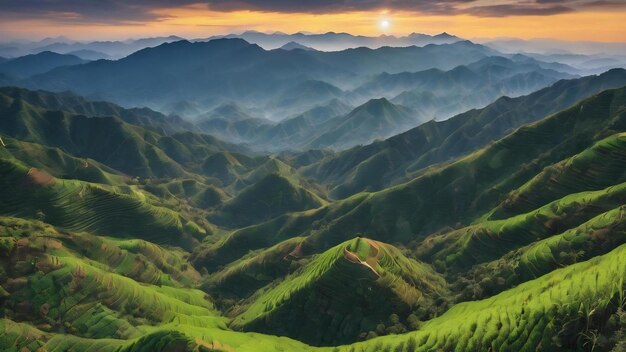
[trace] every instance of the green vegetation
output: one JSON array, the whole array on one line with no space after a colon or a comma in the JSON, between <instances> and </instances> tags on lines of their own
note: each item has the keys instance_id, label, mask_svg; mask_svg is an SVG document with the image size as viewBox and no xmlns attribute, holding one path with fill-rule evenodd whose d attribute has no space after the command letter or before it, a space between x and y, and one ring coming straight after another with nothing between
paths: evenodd
<instances>
[{"instance_id":1,"label":"green vegetation","mask_svg":"<svg viewBox=\"0 0 626 352\"><path fill-rule=\"evenodd\" d=\"M514 98L503 97L482 109L470 110L444 121L430 121L396 136L358 148L353 148L323 159L304 168L303 173L329 186L331 195L337 198L343 198L362 191L376 191L414 178L427 167L452 160L479 149L505 136L517 127L540 120L549 115L567 108L580 100L608 89L626 86L626 70L616 69L597 76L558 82L554 85L525 96Z\"/></svg>"},{"instance_id":2,"label":"green vegetation","mask_svg":"<svg viewBox=\"0 0 626 352\"><path fill-rule=\"evenodd\" d=\"M623 137L619 136L598 144L597 150L583 151L603 139L626 129L626 88L607 91L587 99L572 107L538 122L518 129L504 138L480 150L451 163L429 168L411 181L373 193L361 193L346 199L335 202L316 210L281 217L268 223L256 225L234 232L222 242L215 244L203 256L222 251L238 251L236 257L241 257L250 250L271 246L292 237L306 237L303 246L305 253L318 253L348 239L354 234L361 233L368 237L392 243L399 242L419 241L428 234L450 226L461 227L474 221L497 206L505 195L521 187L545 168L580 153L583 161L590 155L601 154L621 146ZM624 176L623 160L620 156L624 152L618 150L615 158L608 156L613 162L607 171L608 182L621 183L620 178ZM589 163L602 169L602 163ZM598 184L595 189L603 188L607 185ZM607 148L601 143L607 143L612 146ZM587 170L591 175L596 170Z\"/></svg>"},{"instance_id":3,"label":"green vegetation","mask_svg":"<svg viewBox=\"0 0 626 352\"><path fill-rule=\"evenodd\" d=\"M306 210L320 207L326 203L320 197L287 179L277 174L269 174L254 184L244 189L234 198L228 201L218 208L218 210L209 217L210 221L218 225L237 227L242 227L261 222L286 213Z\"/></svg>"},{"instance_id":4,"label":"green vegetation","mask_svg":"<svg viewBox=\"0 0 626 352\"><path fill-rule=\"evenodd\" d=\"M233 320L231 327L287 336L316 345L338 344L353 341L360 336L364 338L368 334L385 333L384 323L391 314L401 315L405 318L419 306L428 306L438 295L447 295L446 282L426 265L407 258L393 246L363 238L357 238L334 247L316 257L309 263L276 286L251 296L251 304Z\"/></svg>"},{"instance_id":5,"label":"green vegetation","mask_svg":"<svg viewBox=\"0 0 626 352\"><path fill-rule=\"evenodd\" d=\"M624 296L625 292L624 279L626 272L626 246L621 246L608 254L558 270L485 300L458 304L441 316L426 323L417 331L397 336L384 337L342 348L347 351L379 351L399 349L417 351L443 350L464 351L501 350L534 351L540 346L547 350L591 350L590 344L598 348L598 341L594 337L605 327L612 314L625 305Z\"/></svg>"},{"instance_id":6,"label":"green vegetation","mask_svg":"<svg viewBox=\"0 0 626 352\"><path fill-rule=\"evenodd\" d=\"M513 249L532 243L576 226L597 215L615 208L621 205L626 196L626 184L622 183L603 190L578 193L572 194L525 214L521 214L504 220L481 221L477 224L428 238L419 245L419 258L437 261L443 261L449 270L462 270L470 265L498 258Z\"/></svg>"},{"instance_id":7,"label":"green vegetation","mask_svg":"<svg viewBox=\"0 0 626 352\"><path fill-rule=\"evenodd\" d=\"M406 143L404 147L379 149L379 143L340 153L325 151L261 155L180 126L173 117L101 103L91 103L68 93L57 94L10 88L0 90L0 350L49 352L368 351L621 351L626 328L626 88L606 90L541 120L540 115L592 91L621 82L620 71L605 76L562 82L533 97L539 101L526 107L531 98L503 99L482 110L471 111L446 123L430 123L381 144ZM354 169L352 190L371 187L374 192L358 193L334 202L326 195L340 193L341 175L325 172L341 160ZM360 113L394 121L385 100L361 106ZM313 112L290 123L331 123ZM408 137L427 132L432 145ZM375 180L400 181L405 176L408 181L390 186ZM404 148L416 150L398 159ZM556 98L553 108L544 105ZM302 175L316 175L317 182Z\"/></svg>"},{"instance_id":8,"label":"green vegetation","mask_svg":"<svg viewBox=\"0 0 626 352\"><path fill-rule=\"evenodd\" d=\"M0 206L0 212L12 216L43 220L50 224L76 231L88 231L100 234L130 237L143 238L159 244L167 243L189 248L195 242L205 235L204 231L198 227L184 226L188 221L172 210L157 206L157 199L152 200L143 192L132 186L114 187L74 180L56 179L46 173L14 161L0 159L0 185L4 191Z\"/></svg>"}]
</instances>

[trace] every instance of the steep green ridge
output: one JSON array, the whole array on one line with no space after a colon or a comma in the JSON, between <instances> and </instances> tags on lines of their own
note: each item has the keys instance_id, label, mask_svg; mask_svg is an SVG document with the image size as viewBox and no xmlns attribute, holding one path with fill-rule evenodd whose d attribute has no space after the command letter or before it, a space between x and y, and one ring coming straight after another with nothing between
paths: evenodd
<instances>
[{"instance_id":1,"label":"steep green ridge","mask_svg":"<svg viewBox=\"0 0 626 352\"><path fill-rule=\"evenodd\" d=\"M223 142L214 137L187 131L184 122L180 126L175 118L170 118L146 109L124 109L109 103L92 103L68 93L35 92L16 88L2 88L0 94L0 134L5 136L51 148L57 148L76 157L93 159L104 165L133 177L153 178L158 177L175 177L198 178L195 174L202 173L202 164L209 155L226 150L237 152L247 151L247 148Z\"/></svg>"},{"instance_id":2,"label":"steep green ridge","mask_svg":"<svg viewBox=\"0 0 626 352\"><path fill-rule=\"evenodd\" d=\"M297 222L290 217L283 217L278 221L251 227L234 232L217 248L228 248L231 255L233 250L237 250L241 256L258 245L268 247L290 237L307 236L303 245L306 253L315 252L329 248L357 233L362 233L369 237L389 242L419 240L419 236L436 231L446 226L468 223L497 205L503 196L526 183L544 168L583 151L604 137L626 129L626 88L606 91L583 101L571 108L533 124L525 126L485 148L449 164L426 170L412 181L374 193L357 195L311 212L301 213ZM615 167L618 171L624 160L617 157ZM319 228L313 223L323 223L323 227Z\"/></svg>"},{"instance_id":3,"label":"steep green ridge","mask_svg":"<svg viewBox=\"0 0 626 352\"><path fill-rule=\"evenodd\" d=\"M339 245L319 255L301 270L289 276L282 282L268 291L252 297L253 303L231 323L231 327L289 336L313 344L334 344L353 341L361 334L373 331L393 313L406 316L420 304L446 292L446 282L426 265L404 257L398 249L386 244L366 239L358 238Z\"/></svg>"},{"instance_id":4,"label":"steep green ridge","mask_svg":"<svg viewBox=\"0 0 626 352\"><path fill-rule=\"evenodd\" d=\"M626 334L626 217L626 87L596 94L559 113L508 132L504 137L451 162L406 171L410 181L372 193L359 193L338 201L325 201L325 184L319 185L300 175L293 165L305 165L343 154L319 151L258 156L241 147L232 149L214 137L190 132L168 133L111 117L81 116L62 107L73 99L59 95L55 111L54 94L36 94L27 102L28 91L0 95L0 105L8 112L0 121L0 351L100 351L378 351L510 351L617 351ZM152 167L143 177L117 168L125 165L118 155L105 162L100 157L120 144L103 144L100 155L83 154L80 128L69 134L77 123L94 129L99 123L119 125L120 136L132 136L131 154L145 156L149 147L184 172L175 178ZM607 82L591 80L588 86L564 84L560 94L569 96Z\"/></svg>"},{"instance_id":5,"label":"steep green ridge","mask_svg":"<svg viewBox=\"0 0 626 352\"><path fill-rule=\"evenodd\" d=\"M102 338L106 337L129 338L141 334L141 325L148 323L176 321L180 323L221 326L223 319L216 317L212 305L201 291L179 288L180 284L170 278L159 267L174 273L172 265L164 266L168 260L180 268L184 259L181 252L176 259L174 252L165 257L138 255L122 248L112 241L102 240L85 234L75 236L58 232L50 228L41 228L40 223L29 224L20 220L3 218L3 225L28 231L26 236L8 232L2 233L4 246L3 266L5 271L2 286L10 293L4 306L10 308L6 315L20 319L27 318L51 331L55 326L64 325L73 334L85 337ZM198 275L191 272L184 274L179 270L177 277L189 280ZM135 280L160 284L160 286L139 283ZM94 255L97 246L101 247L102 252ZM20 280L23 275L28 275L28 281ZM82 255L90 255L88 259Z\"/></svg>"},{"instance_id":6,"label":"steep green ridge","mask_svg":"<svg viewBox=\"0 0 626 352\"><path fill-rule=\"evenodd\" d=\"M518 214L574 192L586 190L597 190L626 180L626 133L620 133L599 142L592 147L577 155L545 169L531 180L514 192L508 195L506 199L490 217L492 220ZM622 107L614 107L619 110Z\"/></svg>"},{"instance_id":7,"label":"steep green ridge","mask_svg":"<svg viewBox=\"0 0 626 352\"><path fill-rule=\"evenodd\" d=\"M213 224L237 228L261 222L286 213L306 210L320 207L327 203L318 196L279 174L269 174L257 182L241 191L237 196L221 205L214 213L210 214L209 219Z\"/></svg>"},{"instance_id":8,"label":"steep green ridge","mask_svg":"<svg viewBox=\"0 0 626 352\"><path fill-rule=\"evenodd\" d=\"M165 243L188 247L204 236L205 231L172 210L155 205L156 199L152 199L135 187L114 187L74 180L57 179L43 172L14 161L1 159L0 164L0 186L3 190L3 196L0 202L0 212L5 215L44 220L51 224L76 231L87 231L109 235L143 238L156 243Z\"/></svg>"},{"instance_id":9,"label":"steep green ridge","mask_svg":"<svg viewBox=\"0 0 626 352\"><path fill-rule=\"evenodd\" d=\"M126 109L109 102L87 100L70 92L54 93L39 90L33 91L21 88L11 87L1 87L0 94L16 99L20 99L25 101L34 106L49 110L60 110L75 114L96 117L116 116L128 123L152 129L163 134L167 134L175 132L181 132L187 130L192 131L196 129L193 125L178 117L174 116L167 116L147 108L136 108Z\"/></svg>"},{"instance_id":10,"label":"steep green ridge","mask_svg":"<svg viewBox=\"0 0 626 352\"><path fill-rule=\"evenodd\" d=\"M181 176L186 173L181 166L155 145L159 137L156 133L152 133L126 123L115 117L99 117L91 118L79 115L74 115L60 111L46 110L32 106L23 100L9 98L0 100L0 133L23 141L36 143L51 147L59 147L74 155L91 158L116 169L134 176Z\"/></svg>"},{"instance_id":11,"label":"steep green ridge","mask_svg":"<svg viewBox=\"0 0 626 352\"><path fill-rule=\"evenodd\" d=\"M496 350L535 351L539 345L544 350L586 350L593 343L592 336L605 326L609 318L619 307L624 308L624 278L626 274L626 246L622 246L605 255L558 270L485 300L458 304L441 316L426 323L417 331L401 335L384 337L340 348L346 351L377 351L392 350L429 351L442 349L451 351Z\"/></svg>"},{"instance_id":12,"label":"steep green ridge","mask_svg":"<svg viewBox=\"0 0 626 352\"><path fill-rule=\"evenodd\" d=\"M558 268L589 259L608 252L626 242L626 228L625 209L623 205L610 211L605 212L577 227L569 229L560 234L538 241L516 250L510 252L498 259L474 267L466 274L473 275L474 281L482 283L481 288L485 294L503 291L520 283L538 277Z\"/></svg>"},{"instance_id":13,"label":"steep green ridge","mask_svg":"<svg viewBox=\"0 0 626 352\"><path fill-rule=\"evenodd\" d=\"M626 198L626 187L622 182L626 181L624 170L626 150L626 134L621 133L602 140L583 152L545 169L528 183L511 193L515 195L521 193L528 189L528 184L533 185L535 194L541 194L542 200L533 203L539 208L526 213L499 220L492 215L488 217L491 221L482 221L477 224L441 235L425 241L421 245L423 252L422 256L445 261L448 266L462 268L470 264L499 257L517 246L524 245L580 224L592 217L619 206ZM581 171L593 175L589 177L581 176ZM548 204L549 199L563 197ZM610 186L602 190L594 191L604 186ZM509 203L508 198L504 202L505 206ZM524 205L534 204L529 202ZM553 171L558 168L558 172Z\"/></svg>"},{"instance_id":14,"label":"steep green ridge","mask_svg":"<svg viewBox=\"0 0 626 352\"><path fill-rule=\"evenodd\" d=\"M190 268L182 251L174 251L138 240L122 241L104 239L84 233L67 233L40 222L4 217L0 219L0 268L0 282L3 317L0 321L0 347L4 351L22 352L24 347L34 351L40 348L47 351L206 351L212 350L275 351L282 347L294 350L305 350L308 346L283 338L253 334L236 333L226 330L226 318L220 317L205 292L188 288L189 280L196 280L199 274Z\"/></svg>"},{"instance_id":15,"label":"steep green ridge","mask_svg":"<svg viewBox=\"0 0 626 352\"><path fill-rule=\"evenodd\" d=\"M568 196L525 214L518 215L504 220L486 221L468 227L427 238L419 247L420 259L432 261L439 260L443 262L448 270L456 271L465 269L474 264L495 259L500 257L509 251L559 233L566 229L572 228L596 216L621 205L626 197L626 184L623 183L600 191L576 193Z\"/></svg>"},{"instance_id":16,"label":"steep green ridge","mask_svg":"<svg viewBox=\"0 0 626 352\"><path fill-rule=\"evenodd\" d=\"M124 183L129 179L118 171L91 159L82 158L78 158L67 153L60 148L56 148L46 147L39 144L20 141L9 137L1 137L4 144L0 150L0 157L4 159L10 159L14 158L24 163L43 170L56 177L81 180L89 182L113 185Z\"/></svg>"},{"instance_id":17,"label":"steep green ridge","mask_svg":"<svg viewBox=\"0 0 626 352\"><path fill-rule=\"evenodd\" d=\"M331 186L331 195L338 198L343 198L361 191L369 191L378 190L400 181L413 178L424 168L438 163L445 162L478 149L506 135L510 130L545 117L568 107L582 99L606 89L623 87L626 83L626 70L615 69L598 76L591 76L578 79L560 81L549 87L523 97L513 98L504 97L482 109L472 110L441 122L430 121L400 135L362 147L357 147L320 161L303 169L304 174Z\"/></svg>"}]
</instances>

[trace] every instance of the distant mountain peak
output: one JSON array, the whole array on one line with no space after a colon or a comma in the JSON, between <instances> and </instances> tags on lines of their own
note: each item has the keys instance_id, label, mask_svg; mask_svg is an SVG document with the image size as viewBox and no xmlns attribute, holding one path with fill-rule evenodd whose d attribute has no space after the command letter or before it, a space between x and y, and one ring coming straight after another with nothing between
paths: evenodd
<instances>
[{"instance_id":1,"label":"distant mountain peak","mask_svg":"<svg viewBox=\"0 0 626 352\"><path fill-rule=\"evenodd\" d=\"M290 41L284 45L279 48L280 49L289 51L298 49L308 51L316 51L313 48L306 46L294 41Z\"/></svg>"},{"instance_id":2,"label":"distant mountain peak","mask_svg":"<svg viewBox=\"0 0 626 352\"><path fill-rule=\"evenodd\" d=\"M375 98L371 99L364 104L362 105L393 105L387 98L383 97L379 98Z\"/></svg>"},{"instance_id":3,"label":"distant mountain peak","mask_svg":"<svg viewBox=\"0 0 626 352\"><path fill-rule=\"evenodd\" d=\"M360 111L367 111L374 115L381 115L384 111L391 110L396 110L397 106L392 103L385 97L380 97L382 98L377 98L371 99L366 102L352 111L356 113Z\"/></svg>"},{"instance_id":4,"label":"distant mountain peak","mask_svg":"<svg viewBox=\"0 0 626 352\"><path fill-rule=\"evenodd\" d=\"M434 38L448 38L450 39L459 38L446 32L442 32L442 33L435 35Z\"/></svg>"}]
</instances>

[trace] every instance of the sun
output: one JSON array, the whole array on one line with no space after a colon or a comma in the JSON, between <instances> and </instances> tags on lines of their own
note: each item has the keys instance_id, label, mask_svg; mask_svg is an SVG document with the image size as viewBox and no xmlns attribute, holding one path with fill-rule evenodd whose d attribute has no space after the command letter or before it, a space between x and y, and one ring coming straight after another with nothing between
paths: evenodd
<instances>
[{"instance_id":1,"label":"sun","mask_svg":"<svg viewBox=\"0 0 626 352\"><path fill-rule=\"evenodd\" d=\"M379 21L378 25L381 30L386 30L390 27L391 23L388 19L383 19Z\"/></svg>"}]
</instances>

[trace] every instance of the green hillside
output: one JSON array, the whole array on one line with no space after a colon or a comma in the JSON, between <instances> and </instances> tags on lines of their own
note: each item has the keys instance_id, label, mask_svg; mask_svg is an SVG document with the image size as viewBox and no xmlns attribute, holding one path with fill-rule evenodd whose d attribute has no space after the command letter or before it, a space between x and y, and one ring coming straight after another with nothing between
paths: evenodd
<instances>
[{"instance_id":1,"label":"green hillside","mask_svg":"<svg viewBox=\"0 0 626 352\"><path fill-rule=\"evenodd\" d=\"M68 92L58 93L52 93L44 91L34 91L13 87L4 87L0 89L0 94L11 97L14 99L21 99L36 107L48 110L61 110L76 114L95 117L115 116L131 124L149 128L164 134L178 132L195 129L193 125L175 116L167 116L152 110L145 108L136 108L126 109L112 103L101 101L90 101Z\"/></svg>"},{"instance_id":2,"label":"green hillside","mask_svg":"<svg viewBox=\"0 0 626 352\"><path fill-rule=\"evenodd\" d=\"M383 139L425 122L421 116L407 108L395 105L384 98L380 99L373 99L356 108L347 115L328 120L316 128L323 132L318 135L308 144L308 148L326 148L343 149L361 144L366 144L375 139Z\"/></svg>"},{"instance_id":3,"label":"green hillside","mask_svg":"<svg viewBox=\"0 0 626 352\"><path fill-rule=\"evenodd\" d=\"M76 115L58 110L46 110L34 106L19 98L14 99L8 96L0 101L0 133L23 141L36 143L51 147L58 147L72 154L93 159L133 176L183 176L185 172L182 167L154 144L160 136L132 126L115 117L87 117L80 115Z\"/></svg>"},{"instance_id":4,"label":"green hillside","mask_svg":"<svg viewBox=\"0 0 626 352\"><path fill-rule=\"evenodd\" d=\"M75 231L86 231L108 235L149 239L152 242L174 244L188 248L206 235L206 231L182 217L176 212L158 205L158 200L132 186L115 187L74 180L57 179L44 172L15 161L0 159L0 184L3 190L3 196L0 202L0 214L45 221L50 224Z\"/></svg>"},{"instance_id":5,"label":"green hillside","mask_svg":"<svg viewBox=\"0 0 626 352\"><path fill-rule=\"evenodd\" d=\"M536 121L569 107L584 98L610 88L618 88L626 85L626 71L622 69L615 69L600 75L560 81L551 86L528 95L516 98L503 97L482 109L471 110L444 121L429 121L404 133L379 142L341 152L337 156L323 159L302 169L304 174L330 186L332 196L339 198L343 198L361 191L376 191L397 183L409 180L419 175L425 168L439 163L446 162L479 149L501 138L522 125Z\"/></svg>"},{"instance_id":6,"label":"green hillside","mask_svg":"<svg viewBox=\"0 0 626 352\"><path fill-rule=\"evenodd\" d=\"M215 249L225 248L237 250L240 256L251 250L271 246L291 237L307 235L305 248L313 252L324 250L350 238L352 234L360 233L372 238L389 242L419 240L428 234L449 226L468 224L484 213L497 206L503 196L523 185L546 167L583 151L604 137L626 129L626 89L606 91L581 102L571 108L533 124L522 127L504 138L478 151L451 163L428 169L409 182L368 194L359 194L347 199L332 203L313 212L306 212L236 231ZM618 171L623 164L623 159L617 157L615 164ZM621 173L617 172L612 178L618 184Z\"/></svg>"},{"instance_id":7,"label":"green hillside","mask_svg":"<svg viewBox=\"0 0 626 352\"><path fill-rule=\"evenodd\" d=\"M264 177L257 182L242 190L237 196L221 205L216 211L209 216L209 220L218 225L235 227L236 228L261 222L286 213L306 210L320 207L327 203L315 194L286 178L278 174L273 173Z\"/></svg>"},{"instance_id":8,"label":"green hillside","mask_svg":"<svg viewBox=\"0 0 626 352\"><path fill-rule=\"evenodd\" d=\"M402 335L383 337L351 346L344 346L339 350L372 351L397 350L424 351L439 350L464 351L501 350L534 351L539 347L548 350L591 350L590 345L597 349L601 347L595 337L602 329L612 330L619 329L624 306L624 276L626 272L626 246L621 246L608 254L588 261L563 268L485 300L458 304L443 315L426 323L417 331Z\"/></svg>"},{"instance_id":9,"label":"green hillside","mask_svg":"<svg viewBox=\"0 0 626 352\"><path fill-rule=\"evenodd\" d=\"M562 82L526 97L501 99L483 109L473 110L445 122L429 122L402 135L344 152L313 150L268 154L187 129L173 117L89 101L68 93L45 93L13 88L0 88L0 351L75 352L344 351L348 352L417 351L622 351L626 327L626 87L604 90L623 83L623 71L615 70L603 75ZM336 103L277 127L277 143L294 131L332 123L337 117L321 116L345 108ZM382 99L359 107L354 123L367 123L380 116L389 127L400 108ZM213 113L243 115L243 110L226 105ZM295 54L330 60L333 56L295 50ZM141 52L126 60L145 62Z\"/></svg>"},{"instance_id":10,"label":"green hillside","mask_svg":"<svg viewBox=\"0 0 626 352\"><path fill-rule=\"evenodd\" d=\"M314 258L311 262L276 286L251 296L251 304L233 320L231 327L287 336L316 345L334 345L353 341L362 334L373 333L385 333L384 323L388 323L387 334L394 329L388 321L390 314L400 315L404 321L418 306L422 306L425 315L431 314L426 307L434 305L433 300L447 292L445 281L426 265L404 257L398 249L383 243L361 238L357 238L334 247Z\"/></svg>"}]
</instances>

